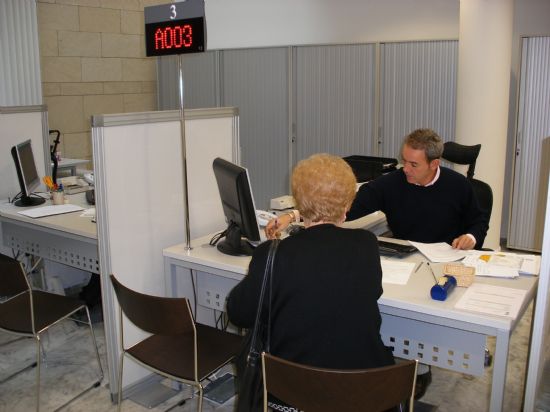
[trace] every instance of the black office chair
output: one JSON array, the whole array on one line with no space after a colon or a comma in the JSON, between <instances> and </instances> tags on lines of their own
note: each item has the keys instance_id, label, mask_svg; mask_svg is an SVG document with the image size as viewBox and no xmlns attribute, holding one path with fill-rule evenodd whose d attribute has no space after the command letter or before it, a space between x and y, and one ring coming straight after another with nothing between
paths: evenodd
<instances>
[{"instance_id":1,"label":"black office chair","mask_svg":"<svg viewBox=\"0 0 550 412\"><path fill-rule=\"evenodd\" d=\"M481 144L473 145L472 146L464 145L454 142L445 142L442 158L450 162L463 165L469 165L466 175L469 179L473 178L475 169L476 161L481 148Z\"/></svg>"},{"instance_id":2,"label":"black office chair","mask_svg":"<svg viewBox=\"0 0 550 412\"><path fill-rule=\"evenodd\" d=\"M442 158L450 162L462 165L468 165L466 176L471 183L480 207L490 220L493 202L493 195L491 187L486 183L480 180L473 178L475 169L476 161L481 149L481 144L473 145L469 146L460 144L455 142L445 142Z\"/></svg>"}]
</instances>

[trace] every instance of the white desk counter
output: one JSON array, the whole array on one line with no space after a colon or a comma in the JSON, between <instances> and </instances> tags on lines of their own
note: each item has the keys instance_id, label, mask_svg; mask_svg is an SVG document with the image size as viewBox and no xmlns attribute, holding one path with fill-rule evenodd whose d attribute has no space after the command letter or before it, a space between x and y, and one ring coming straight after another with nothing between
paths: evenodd
<instances>
[{"instance_id":1,"label":"white desk counter","mask_svg":"<svg viewBox=\"0 0 550 412\"><path fill-rule=\"evenodd\" d=\"M0 222L2 230L2 242L5 247L42 257L80 269L99 274L99 268L97 244L97 228L91 217L82 217L82 211L38 218L30 218L17 213L28 208L17 207L4 200L0 202ZM66 196L70 202L86 208L92 207L86 203L84 193ZM50 204L50 200L45 203L36 207L40 207Z\"/></svg>"},{"instance_id":2,"label":"white desk counter","mask_svg":"<svg viewBox=\"0 0 550 412\"><path fill-rule=\"evenodd\" d=\"M429 291L435 280L425 263L417 272L412 274L406 286L383 283L384 293L378 302L383 320L381 334L386 345L392 347L396 357L416 359L424 363L469 374L480 375L484 373L484 355L487 336L496 336L490 411L500 411L502 407L510 336L514 328L535 295L538 277L522 277L515 279L475 278L479 282L526 290L526 295L517 318L491 316L455 309L455 304L464 292L465 288L456 288L445 302L431 300ZM192 250L186 250L184 245L175 245L164 250L167 295L188 297L195 312L197 321L212 325L216 317L216 311L212 317L212 309L223 310L217 302L223 302L231 289L246 273L251 257L237 257L224 255L208 244L210 235L192 241ZM424 258L418 253L406 259L420 261ZM437 276L441 273L441 265L433 264ZM219 295L218 301L211 301L210 296Z\"/></svg>"}]
</instances>

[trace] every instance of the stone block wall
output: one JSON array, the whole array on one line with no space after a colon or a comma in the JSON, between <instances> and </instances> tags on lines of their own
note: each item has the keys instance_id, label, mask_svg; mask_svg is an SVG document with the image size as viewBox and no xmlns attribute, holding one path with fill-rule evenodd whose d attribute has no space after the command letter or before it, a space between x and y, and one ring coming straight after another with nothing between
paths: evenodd
<instances>
[{"instance_id":1,"label":"stone block wall","mask_svg":"<svg viewBox=\"0 0 550 412\"><path fill-rule=\"evenodd\" d=\"M49 128L61 130L61 142L58 148L64 158L92 159L91 127L91 115L102 114L149 111L157 109L156 82L156 58L145 58L143 7L170 2L166 0L37 0L38 32L40 43L41 69L44 103L48 108Z\"/></svg>"}]
</instances>

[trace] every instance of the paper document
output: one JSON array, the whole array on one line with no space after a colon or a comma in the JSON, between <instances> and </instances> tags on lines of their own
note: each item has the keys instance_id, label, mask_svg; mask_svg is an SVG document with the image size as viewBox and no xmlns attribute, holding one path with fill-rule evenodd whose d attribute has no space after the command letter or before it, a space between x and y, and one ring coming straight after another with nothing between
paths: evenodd
<instances>
[{"instance_id":1,"label":"paper document","mask_svg":"<svg viewBox=\"0 0 550 412\"><path fill-rule=\"evenodd\" d=\"M381 264L383 276L381 282L386 283L402 285L406 285L411 274L416 265L414 262L405 262L397 261L393 259L381 259Z\"/></svg>"},{"instance_id":2,"label":"paper document","mask_svg":"<svg viewBox=\"0 0 550 412\"><path fill-rule=\"evenodd\" d=\"M79 216L82 217L95 217L96 213L96 211L95 207L91 207L93 208L84 209L83 213Z\"/></svg>"},{"instance_id":3,"label":"paper document","mask_svg":"<svg viewBox=\"0 0 550 412\"><path fill-rule=\"evenodd\" d=\"M463 262L468 265L475 266L478 274L488 276L510 277L513 272L517 277L519 274L534 275L538 275L540 271L540 256L532 255L526 255L504 252L469 251Z\"/></svg>"},{"instance_id":4,"label":"paper document","mask_svg":"<svg viewBox=\"0 0 550 412\"><path fill-rule=\"evenodd\" d=\"M465 257L467 252L463 250L457 249L452 248L452 246L448 244L443 242L437 243L428 243L414 242L410 241L410 243L418 249L426 258L435 263L439 263L457 261Z\"/></svg>"},{"instance_id":5,"label":"paper document","mask_svg":"<svg viewBox=\"0 0 550 412\"><path fill-rule=\"evenodd\" d=\"M456 304L455 308L487 314L516 318L526 294L525 290L496 286L484 284L474 283L466 291Z\"/></svg>"},{"instance_id":6,"label":"paper document","mask_svg":"<svg viewBox=\"0 0 550 412\"><path fill-rule=\"evenodd\" d=\"M49 216L79 211L83 210L84 208L76 205L70 204L65 204L63 205L50 205L31 209L18 212L19 214L33 218L36 218Z\"/></svg>"}]
</instances>

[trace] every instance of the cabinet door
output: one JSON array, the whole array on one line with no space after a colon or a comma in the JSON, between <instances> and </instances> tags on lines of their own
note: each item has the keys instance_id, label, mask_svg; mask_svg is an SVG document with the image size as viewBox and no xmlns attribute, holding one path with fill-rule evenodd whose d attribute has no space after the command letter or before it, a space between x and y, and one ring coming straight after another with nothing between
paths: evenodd
<instances>
[{"instance_id":1,"label":"cabinet door","mask_svg":"<svg viewBox=\"0 0 550 412\"><path fill-rule=\"evenodd\" d=\"M342 156L355 155L373 155L375 104L375 44L357 44L355 45L303 46L295 48L295 74L294 78L295 96L293 112L294 146L294 163L315 153L324 152Z\"/></svg>"},{"instance_id":2,"label":"cabinet door","mask_svg":"<svg viewBox=\"0 0 550 412\"><path fill-rule=\"evenodd\" d=\"M418 128L431 128L437 132L444 141L454 141L456 125L456 95L458 52L458 42L454 40L447 41L434 41L387 43L381 45L380 59L381 63L379 153L386 157L399 157L403 137Z\"/></svg>"},{"instance_id":3,"label":"cabinet door","mask_svg":"<svg viewBox=\"0 0 550 412\"><path fill-rule=\"evenodd\" d=\"M514 170L511 215L508 233L508 248L541 251L544 219L544 207L548 184L548 175L550 159L550 37L533 37L523 39L522 48L522 60L519 104L516 140L516 154Z\"/></svg>"}]
</instances>

